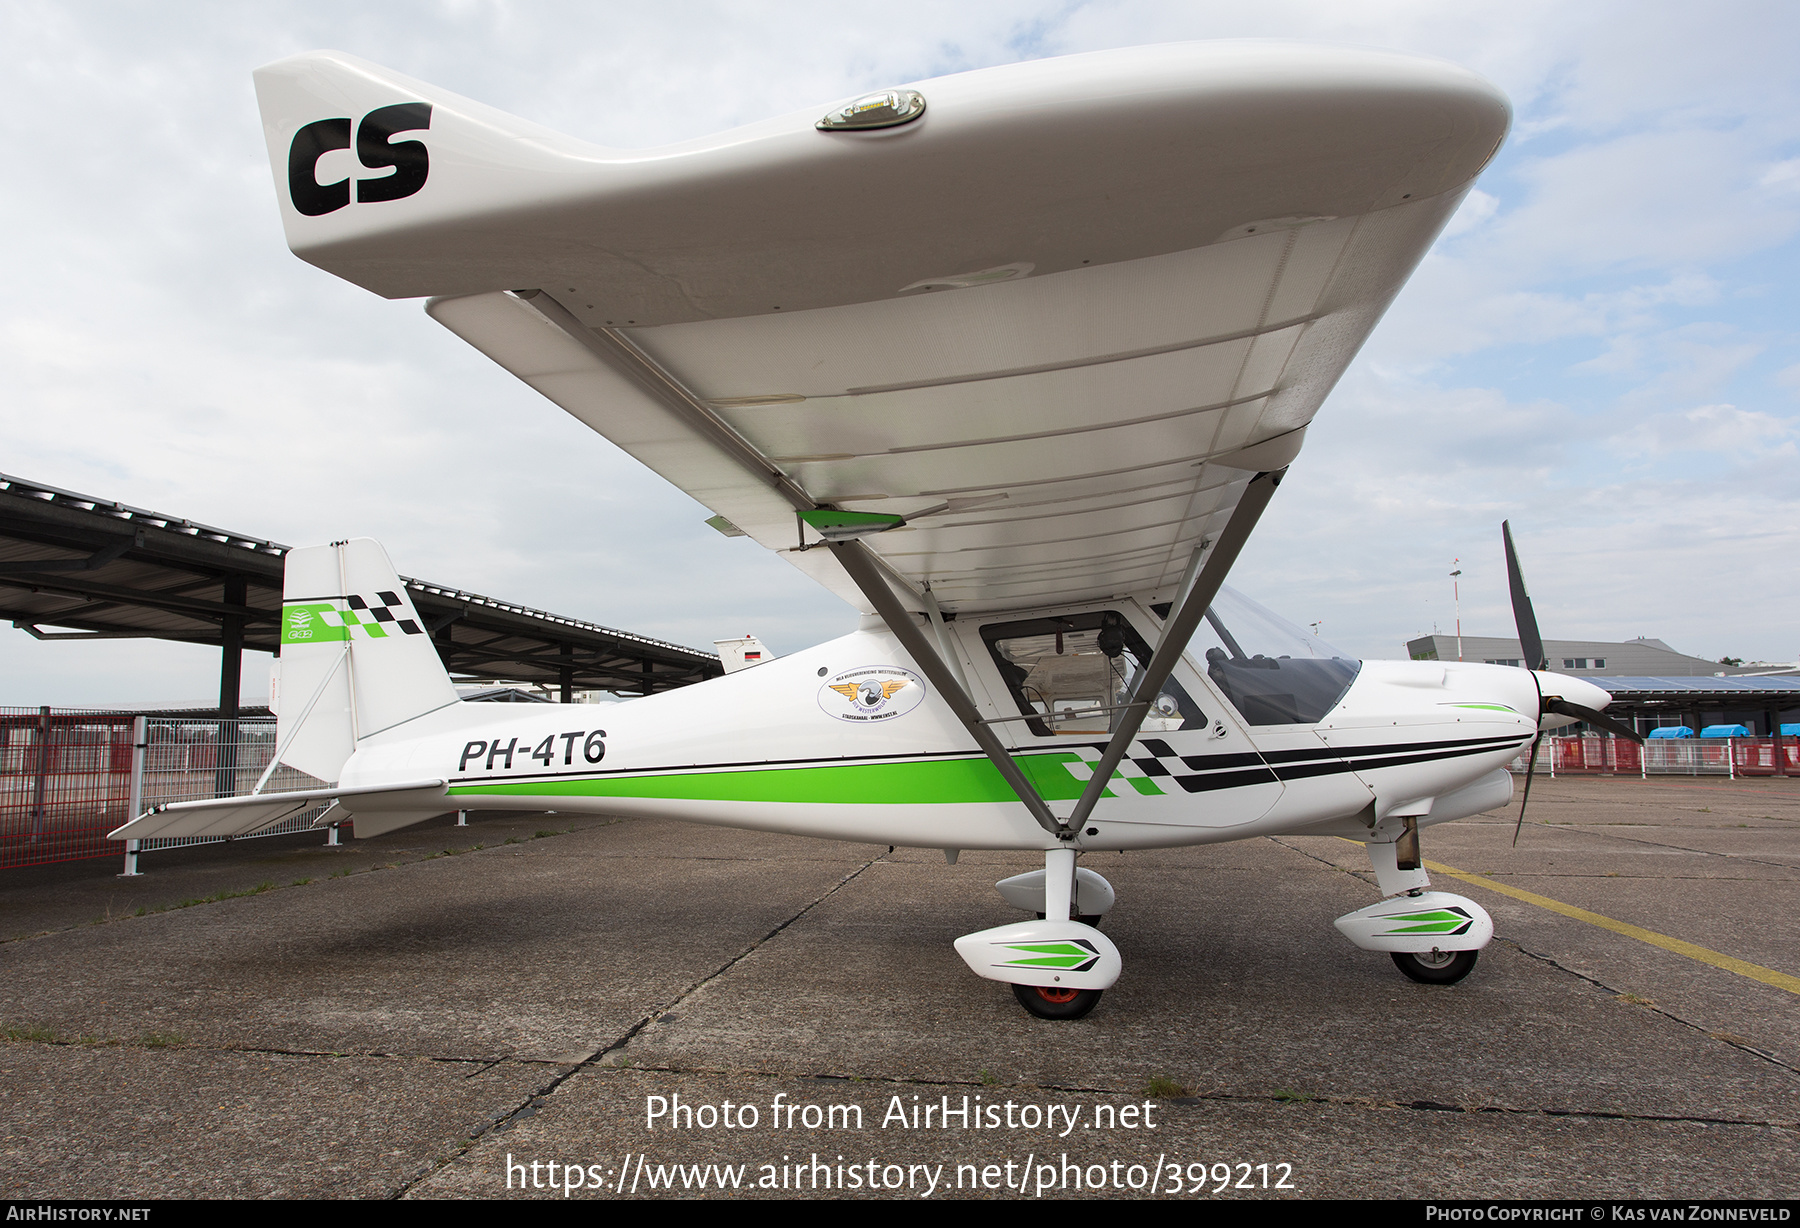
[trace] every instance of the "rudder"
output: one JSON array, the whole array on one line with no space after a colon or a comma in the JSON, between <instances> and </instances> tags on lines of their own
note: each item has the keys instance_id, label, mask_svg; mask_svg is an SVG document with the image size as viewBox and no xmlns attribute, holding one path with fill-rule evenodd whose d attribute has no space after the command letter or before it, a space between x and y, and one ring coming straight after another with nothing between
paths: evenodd
<instances>
[{"instance_id":1,"label":"rudder","mask_svg":"<svg viewBox=\"0 0 1800 1228\"><path fill-rule=\"evenodd\" d=\"M280 707L277 736L282 761L322 780L336 781L359 740L459 701L456 693L405 587L379 543L363 538L289 551L286 561L281 632Z\"/></svg>"}]
</instances>

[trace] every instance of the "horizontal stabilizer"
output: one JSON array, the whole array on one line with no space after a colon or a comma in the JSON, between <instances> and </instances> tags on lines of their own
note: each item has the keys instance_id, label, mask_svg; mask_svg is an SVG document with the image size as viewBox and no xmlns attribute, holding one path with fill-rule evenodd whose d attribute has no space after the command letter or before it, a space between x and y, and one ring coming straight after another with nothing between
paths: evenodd
<instances>
[{"instance_id":1,"label":"horizontal stabilizer","mask_svg":"<svg viewBox=\"0 0 1800 1228\"><path fill-rule=\"evenodd\" d=\"M253 833L327 800L357 797L364 806L396 805L429 806L444 799L445 781L439 779L389 785L307 790L268 795L230 797L164 804L156 807L110 833L109 839L121 840L201 836L206 837L239 836ZM439 805L421 817L444 813L447 807Z\"/></svg>"},{"instance_id":2,"label":"horizontal stabilizer","mask_svg":"<svg viewBox=\"0 0 1800 1228\"><path fill-rule=\"evenodd\" d=\"M324 827L351 821L354 838L365 839L381 835L431 819L447 812L447 805L439 804L423 809L394 810L390 809L353 809L354 801L340 804L314 821L314 827ZM381 802L413 800L400 795L384 794L371 800Z\"/></svg>"}]
</instances>

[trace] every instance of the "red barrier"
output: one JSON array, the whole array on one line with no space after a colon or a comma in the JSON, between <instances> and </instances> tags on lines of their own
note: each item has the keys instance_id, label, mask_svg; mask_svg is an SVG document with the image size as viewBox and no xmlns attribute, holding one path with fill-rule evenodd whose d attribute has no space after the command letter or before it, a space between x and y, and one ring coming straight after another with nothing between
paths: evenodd
<instances>
[{"instance_id":1,"label":"red barrier","mask_svg":"<svg viewBox=\"0 0 1800 1228\"><path fill-rule=\"evenodd\" d=\"M1555 774L1641 774L1642 766L1637 745L1626 739L1593 735L1546 738L1553 756Z\"/></svg>"},{"instance_id":2,"label":"red barrier","mask_svg":"<svg viewBox=\"0 0 1800 1228\"><path fill-rule=\"evenodd\" d=\"M1653 740L1642 746L1627 739L1595 734L1545 738L1546 752L1540 752L1540 768L1553 763L1555 774L1600 774L1633 775L1692 774L1744 776L1800 776L1800 738L1717 738L1670 740Z\"/></svg>"},{"instance_id":3,"label":"red barrier","mask_svg":"<svg viewBox=\"0 0 1800 1228\"><path fill-rule=\"evenodd\" d=\"M120 846L105 835L128 819L132 764L131 715L58 713L46 708L32 714L16 710L0 716L0 868L117 854Z\"/></svg>"},{"instance_id":4,"label":"red barrier","mask_svg":"<svg viewBox=\"0 0 1800 1228\"><path fill-rule=\"evenodd\" d=\"M1783 738L1730 738L1733 774L1755 776L1800 775L1800 739L1787 737Z\"/></svg>"}]
</instances>

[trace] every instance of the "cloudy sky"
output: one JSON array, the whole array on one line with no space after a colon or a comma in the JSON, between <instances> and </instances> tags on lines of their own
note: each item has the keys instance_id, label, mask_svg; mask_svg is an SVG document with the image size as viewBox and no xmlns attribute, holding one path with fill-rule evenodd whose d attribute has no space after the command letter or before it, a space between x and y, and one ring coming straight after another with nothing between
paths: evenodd
<instances>
[{"instance_id":1,"label":"cloudy sky","mask_svg":"<svg viewBox=\"0 0 1800 1228\"><path fill-rule=\"evenodd\" d=\"M384 302L296 260L284 249L251 86L252 68L297 51L336 47L602 145L655 146L881 86L1031 58L1171 40L1274 37L1377 46L1438 56L1483 72L1514 99L1514 135L1327 404L1232 583L1360 656L1403 656L1406 638L1451 624L1451 560L1461 558L1465 631L1510 633L1498 523L1511 518L1546 636L1612 639L1650 634L1697 655L1792 661L1800 651L1800 466L1795 465L1800 358L1794 283L1800 268L1800 7L1779 3L1302 2L914 3L904 6L720 3L11 3L0 9L0 205L10 243L0 274L0 471L297 545L357 534L382 539L402 572L693 645L752 629L784 653L850 630L854 614L772 555L701 526L707 513L425 318L416 302ZM144 643L42 644L0 628L0 705L209 702L216 693L217 650ZM248 655L245 698L262 694L265 657ZM500 420L533 422L535 433L483 429Z\"/></svg>"}]
</instances>

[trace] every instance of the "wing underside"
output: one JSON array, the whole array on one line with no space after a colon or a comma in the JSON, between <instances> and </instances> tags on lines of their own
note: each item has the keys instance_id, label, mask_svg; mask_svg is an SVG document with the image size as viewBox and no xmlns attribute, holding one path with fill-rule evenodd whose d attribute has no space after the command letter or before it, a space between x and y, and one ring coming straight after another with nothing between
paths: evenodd
<instances>
[{"instance_id":1,"label":"wing underside","mask_svg":"<svg viewBox=\"0 0 1800 1228\"><path fill-rule=\"evenodd\" d=\"M384 293L431 292L434 318L753 538L865 609L863 596L795 518L815 506L896 515L905 523L865 539L900 591L930 589L946 610L996 610L1168 589L1223 526L1252 476L1292 461L1319 406L1500 141L1507 107L1490 85L1443 65L1372 53L1201 45L1047 61L920 83L927 116L899 135L823 133L796 115L648 159L597 150L585 158L537 142L534 157L569 171L551 190L542 168L509 172L545 203L471 209L458 225L400 238L409 260L373 261L368 239L336 238L301 254ZM432 132L453 140L454 96L444 96ZM490 289L468 284L482 260Z\"/></svg>"}]
</instances>

